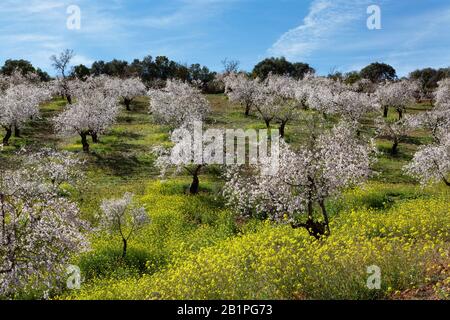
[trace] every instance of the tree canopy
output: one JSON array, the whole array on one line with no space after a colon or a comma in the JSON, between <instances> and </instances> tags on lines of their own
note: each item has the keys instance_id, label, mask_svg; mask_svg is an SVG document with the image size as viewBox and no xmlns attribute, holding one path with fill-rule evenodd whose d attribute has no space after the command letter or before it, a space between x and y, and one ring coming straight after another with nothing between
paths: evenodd
<instances>
[{"instance_id":1,"label":"tree canopy","mask_svg":"<svg viewBox=\"0 0 450 320\"><path fill-rule=\"evenodd\" d=\"M445 78L450 77L450 67L448 68L435 69L431 68L419 69L414 71L409 74L409 78L412 80L416 80L420 82L422 91L426 94L429 93L438 87L438 82Z\"/></svg>"},{"instance_id":2,"label":"tree canopy","mask_svg":"<svg viewBox=\"0 0 450 320\"><path fill-rule=\"evenodd\" d=\"M34 73L38 75L41 81L48 82L51 78L47 73L43 71L39 68L36 69L29 61L21 59L17 60L7 59L3 66L0 70L0 73L7 76L11 76L15 70L19 70L22 75L24 76L30 73Z\"/></svg>"},{"instance_id":3,"label":"tree canopy","mask_svg":"<svg viewBox=\"0 0 450 320\"><path fill-rule=\"evenodd\" d=\"M308 73L313 73L316 71L306 63L299 63L301 62L293 63L288 61L283 57L279 58L273 57L265 59L257 64L254 68L252 74L255 78L266 79L270 73L277 75L286 75L297 79L301 79Z\"/></svg>"},{"instance_id":4,"label":"tree canopy","mask_svg":"<svg viewBox=\"0 0 450 320\"><path fill-rule=\"evenodd\" d=\"M368 79L373 82L376 83L382 82L387 80L391 81L397 79L396 70L391 66L387 64L383 63L376 62L367 66L361 70L360 74L362 78Z\"/></svg>"}]
</instances>

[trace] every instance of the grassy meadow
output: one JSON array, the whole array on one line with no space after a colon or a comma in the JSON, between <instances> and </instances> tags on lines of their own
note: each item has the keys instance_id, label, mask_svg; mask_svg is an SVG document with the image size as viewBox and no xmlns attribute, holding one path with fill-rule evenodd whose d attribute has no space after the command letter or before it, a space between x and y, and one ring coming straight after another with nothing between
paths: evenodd
<instances>
[{"instance_id":1,"label":"grassy meadow","mask_svg":"<svg viewBox=\"0 0 450 320\"><path fill-rule=\"evenodd\" d=\"M51 118L63 110L65 100L55 100L41 106L41 117L22 130L22 138L11 138L11 146L3 148L0 154L1 168L14 167L13 153L22 148L32 150L47 146L76 153L85 160L86 181L81 190L71 195L81 208L83 217L95 227L98 222L99 207L102 200L121 197L124 192L132 192L146 209L152 221L130 240L127 257L121 259L121 239L99 231L90 234L92 250L74 258L72 263L81 268L83 278L82 289L51 293L54 299L417 299L449 299L450 290L450 189L443 184L423 188L414 180L403 174L402 167L410 161L418 147L431 141L430 133L416 130L400 146L398 155L392 156L389 152L392 143L384 139L376 139L380 153L371 180L356 189L347 190L341 198L328 201L327 206L331 215L331 236L319 241L309 236L306 230L255 220L244 221L227 209L221 194L222 179L220 167L207 167L200 177L201 194L192 197L186 192L192 179L187 175L168 176L162 181L154 164L155 158L151 151L154 146L169 144L169 128L155 124L148 112L148 99L140 98L133 102L131 112L122 111L117 124L95 144L90 141L91 154L83 154L79 136L63 137L54 135ZM224 95L208 95L213 111L206 124L211 127L242 128L265 128L264 122L255 116L245 117L240 106L230 104ZM287 125L286 140L293 145L301 143L304 132L301 120ZM373 264L381 268L381 290L370 290L367 286L367 268ZM410 106L407 113L420 113L432 107L425 104ZM364 120L364 133L374 135L373 118ZM396 111L391 110L389 117L397 117Z\"/></svg>"}]
</instances>

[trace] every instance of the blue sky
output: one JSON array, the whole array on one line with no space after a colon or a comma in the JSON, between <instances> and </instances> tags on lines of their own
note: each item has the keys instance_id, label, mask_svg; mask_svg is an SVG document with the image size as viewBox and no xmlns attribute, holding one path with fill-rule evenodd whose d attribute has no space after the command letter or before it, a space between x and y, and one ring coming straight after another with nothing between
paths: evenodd
<instances>
[{"instance_id":1,"label":"blue sky","mask_svg":"<svg viewBox=\"0 0 450 320\"><path fill-rule=\"evenodd\" d=\"M77 55L73 63L89 64L96 60L109 60L114 58L130 60L148 55L165 55L180 63L201 63L217 71L222 70L221 61L226 57L240 61L242 70L250 70L259 61L268 56L286 56L289 60L308 62L321 74L326 74L332 70L345 72L358 69L374 61L382 61L393 65L401 76L420 67L450 67L450 0L227 0L6 0L0 0L0 65L8 58L23 58L53 74L48 57L67 48L74 49ZM382 30L369 30L366 25L368 5L377 4L381 8ZM71 5L78 5L81 11L81 29L71 30L66 28L67 8Z\"/></svg>"}]
</instances>

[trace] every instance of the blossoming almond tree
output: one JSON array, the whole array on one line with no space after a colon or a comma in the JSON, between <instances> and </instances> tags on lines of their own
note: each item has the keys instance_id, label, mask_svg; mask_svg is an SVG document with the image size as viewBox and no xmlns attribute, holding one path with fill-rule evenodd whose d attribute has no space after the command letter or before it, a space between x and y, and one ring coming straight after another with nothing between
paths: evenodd
<instances>
[{"instance_id":1,"label":"blossoming almond tree","mask_svg":"<svg viewBox=\"0 0 450 320\"><path fill-rule=\"evenodd\" d=\"M101 226L110 233L118 233L122 240L123 245L122 258L126 258L128 242L133 235L141 228L150 222L150 220L146 212L145 208L137 206L133 203L133 194L129 193L125 193L123 197L119 199L108 200L104 200L101 205L102 214L101 219Z\"/></svg>"},{"instance_id":2,"label":"blossoming almond tree","mask_svg":"<svg viewBox=\"0 0 450 320\"><path fill-rule=\"evenodd\" d=\"M448 186L450 186L450 92L450 82L448 78L439 82L439 86L436 92L436 106L431 110L421 115L414 117L415 125L420 126L431 131L434 141L432 144L422 147L418 150L410 164L404 167L405 172L411 176L416 178L424 185L431 183L435 183L442 180Z\"/></svg>"},{"instance_id":3,"label":"blossoming almond tree","mask_svg":"<svg viewBox=\"0 0 450 320\"><path fill-rule=\"evenodd\" d=\"M281 76L270 74L262 83L255 79L255 90L252 99L253 100L252 104L257 111L258 117L262 119L269 130L272 122L275 121L279 123L280 127L280 133L284 136L284 130L286 125L290 120L294 119L297 114L296 112L299 106L298 102L295 98L295 89L297 82L293 79L286 76Z\"/></svg>"},{"instance_id":4,"label":"blossoming almond tree","mask_svg":"<svg viewBox=\"0 0 450 320\"><path fill-rule=\"evenodd\" d=\"M76 103L67 107L64 112L57 116L54 120L55 127L58 132L65 134L71 134L76 133L80 135L83 147L83 151L89 153L89 144L87 140L89 134L92 138L94 143L98 142L98 135L105 132L115 121L119 112L119 108L115 97L105 96L103 92L95 90L84 91L82 95L78 97Z\"/></svg>"},{"instance_id":5,"label":"blossoming almond tree","mask_svg":"<svg viewBox=\"0 0 450 320\"><path fill-rule=\"evenodd\" d=\"M330 112L339 116L344 120L351 123L357 127L357 133L359 136L360 132L361 123L362 119L370 113L377 111L377 107L375 101L367 94L363 92L357 92L350 90L345 90L336 94L332 102L330 102Z\"/></svg>"},{"instance_id":6,"label":"blossoming almond tree","mask_svg":"<svg viewBox=\"0 0 450 320\"><path fill-rule=\"evenodd\" d=\"M131 78L123 80L121 84L121 95L124 101L127 110L130 111L130 105L133 100L137 97L144 95L145 95L146 91L146 87L140 79L141 78L134 77L136 78Z\"/></svg>"},{"instance_id":7,"label":"blossoming almond tree","mask_svg":"<svg viewBox=\"0 0 450 320\"><path fill-rule=\"evenodd\" d=\"M376 84L373 83L373 82L368 79L362 79L350 85L352 90L359 93L365 93L370 95L371 94L375 93L376 89Z\"/></svg>"},{"instance_id":8,"label":"blossoming almond tree","mask_svg":"<svg viewBox=\"0 0 450 320\"><path fill-rule=\"evenodd\" d=\"M149 111L154 117L157 123L170 126L173 129L178 128L190 121L195 120L203 120L211 110L208 102L204 96L202 95L200 90L184 82L177 80L168 80L165 88L160 90L152 89L148 92L150 99L150 106Z\"/></svg>"},{"instance_id":9,"label":"blossoming almond tree","mask_svg":"<svg viewBox=\"0 0 450 320\"><path fill-rule=\"evenodd\" d=\"M130 107L131 103L135 98L140 96L145 95L147 89L143 83L139 78L135 77L136 78L118 79L113 79L110 83L111 86L113 86L112 90L115 90L120 97L122 97L124 103L127 111L131 111Z\"/></svg>"},{"instance_id":10,"label":"blossoming almond tree","mask_svg":"<svg viewBox=\"0 0 450 320\"><path fill-rule=\"evenodd\" d=\"M226 88L225 92L231 102L241 104L245 109L245 116L249 116L252 108L254 107L257 102L256 98L260 89L260 82L256 79L251 79L243 73L231 73L224 77L225 88Z\"/></svg>"},{"instance_id":11,"label":"blossoming almond tree","mask_svg":"<svg viewBox=\"0 0 450 320\"><path fill-rule=\"evenodd\" d=\"M302 105L304 109L310 109L315 110L321 113L325 116L330 115L335 115L339 116L344 120L350 122L355 125L359 125L362 118L369 113L376 110L376 105L370 95L363 90L352 86L348 86L338 81L326 78L317 77L310 75L297 83L295 87L295 98Z\"/></svg>"},{"instance_id":12,"label":"blossoming almond tree","mask_svg":"<svg viewBox=\"0 0 450 320\"><path fill-rule=\"evenodd\" d=\"M437 107L444 108L444 106L447 106L447 108L450 108L450 79L446 77L446 79L440 81L439 84L438 88L435 94Z\"/></svg>"},{"instance_id":13,"label":"blossoming almond tree","mask_svg":"<svg viewBox=\"0 0 450 320\"><path fill-rule=\"evenodd\" d=\"M81 81L77 79L68 79L56 78L55 80L51 81L51 82L53 86L53 91L57 96L61 96L62 98L67 100L67 103L71 104L73 103L73 99L79 87Z\"/></svg>"},{"instance_id":14,"label":"blossoming almond tree","mask_svg":"<svg viewBox=\"0 0 450 320\"><path fill-rule=\"evenodd\" d=\"M416 178L424 185L431 183L436 183L439 181L443 181L448 186L450 186L450 133L448 133L439 140L439 143L435 143L423 147L415 154L411 163L404 167L405 172L415 178Z\"/></svg>"},{"instance_id":15,"label":"blossoming almond tree","mask_svg":"<svg viewBox=\"0 0 450 320\"><path fill-rule=\"evenodd\" d=\"M88 229L88 225L79 218L80 213L76 204L66 198L60 196L60 187L62 182L72 184L72 177L80 177L73 172L82 164L70 155L66 153L59 153L46 150L36 155L27 155L27 161L17 170L5 170L0 172L0 298L19 296L23 294L37 294L41 299L47 291L55 288L65 275L66 265L73 254L78 253L88 248L88 243L82 232Z\"/></svg>"},{"instance_id":16,"label":"blossoming almond tree","mask_svg":"<svg viewBox=\"0 0 450 320\"><path fill-rule=\"evenodd\" d=\"M198 194L200 185L199 175L204 167L211 163L214 157L212 153L208 154L204 153L203 146L200 148L191 139L194 135L194 130L195 126L194 122L189 122L178 128L173 131L171 137L171 141L174 145L172 148L156 147L153 151L157 158L155 165L161 171L161 177L165 176L169 170L174 169L172 173L177 174L184 170L192 176L192 182L189 189L189 193L192 195ZM201 161L195 158L195 153L203 155Z\"/></svg>"},{"instance_id":17,"label":"blossoming almond tree","mask_svg":"<svg viewBox=\"0 0 450 320\"><path fill-rule=\"evenodd\" d=\"M0 92L2 88L4 92L7 88L8 88L15 85L25 84L32 85L41 85L40 80L38 75L34 73L30 72L25 74L23 74L20 70L16 69L8 76L4 75L0 75Z\"/></svg>"},{"instance_id":18,"label":"blossoming almond tree","mask_svg":"<svg viewBox=\"0 0 450 320\"><path fill-rule=\"evenodd\" d=\"M418 90L419 92L418 84L415 82L407 80L403 80L398 82L388 82L379 86L375 94L376 99L379 105L383 110L383 116L386 117L388 116L389 107L395 108L399 116L399 120L401 120L405 111L407 106L415 102L415 96Z\"/></svg>"},{"instance_id":19,"label":"blossoming almond tree","mask_svg":"<svg viewBox=\"0 0 450 320\"><path fill-rule=\"evenodd\" d=\"M29 84L21 84L17 85L12 85L4 92L0 96L0 125L6 130L6 134L3 140L3 145L9 145L9 140L12 134L12 130L15 129L16 136L20 136L20 130L23 125L31 119L39 115L39 104L45 100L50 98L49 92L42 87Z\"/></svg>"},{"instance_id":20,"label":"blossoming almond tree","mask_svg":"<svg viewBox=\"0 0 450 320\"><path fill-rule=\"evenodd\" d=\"M61 52L59 56L54 55L49 59L52 61L52 65L59 74L57 78L58 87L59 87L62 94L67 100L69 104L72 104L72 97L73 93L72 89L70 85L70 80L67 75L68 70L69 72L70 63L75 55L73 50L66 50Z\"/></svg>"},{"instance_id":21,"label":"blossoming almond tree","mask_svg":"<svg viewBox=\"0 0 450 320\"><path fill-rule=\"evenodd\" d=\"M296 99L296 89L300 82L288 76L279 76L270 74L267 78L264 83L267 89L266 96L267 94L266 101L259 101L263 104L271 104L275 115L274 118L279 125L280 138L284 138L286 125L291 121L293 121L298 118L302 104Z\"/></svg>"},{"instance_id":22,"label":"blossoming almond tree","mask_svg":"<svg viewBox=\"0 0 450 320\"><path fill-rule=\"evenodd\" d=\"M329 219L325 203L328 198L339 195L344 188L360 183L370 176L371 153L373 149L367 144L361 144L360 140L355 139L353 129L344 124L340 124L328 132L322 133L315 129L320 127L311 128L309 140L300 150L295 151L285 143L281 143L279 170L276 175L267 175L261 174L261 167L257 166L250 167L251 174L245 174L244 167L231 167L227 173L227 181L224 188L224 193L230 206L243 215L270 219L282 223L290 223L293 228L306 228L311 235L317 238L330 234ZM317 219L317 209L323 218Z\"/></svg>"},{"instance_id":23,"label":"blossoming almond tree","mask_svg":"<svg viewBox=\"0 0 450 320\"><path fill-rule=\"evenodd\" d=\"M150 102L150 111L153 115L158 123L170 126L174 130L171 137L172 142L176 144L176 148L191 150L191 141L188 139L183 139L183 133L186 130L193 130L193 125L195 121L203 121L210 112L210 107L208 102L201 93L200 90L186 83L176 80L168 80L166 88L159 90L149 90ZM173 150L159 147L153 150L157 157L156 166L160 169L163 175L169 167L175 167L177 173L183 168L193 176L193 181L190 188L190 194L196 194L199 190L199 176L201 169L205 166L202 164L193 164L191 159L192 154L186 153L186 158L174 160L171 156Z\"/></svg>"},{"instance_id":24,"label":"blossoming almond tree","mask_svg":"<svg viewBox=\"0 0 450 320\"><path fill-rule=\"evenodd\" d=\"M22 165L34 173L34 176L39 177L41 181L51 184L52 188L61 190L63 184L68 183L78 189L85 179L85 175L79 168L85 163L72 154L66 151L59 151L49 148L44 148L36 152L30 154L25 150L20 150L19 155L26 159L22 161Z\"/></svg>"},{"instance_id":25,"label":"blossoming almond tree","mask_svg":"<svg viewBox=\"0 0 450 320\"><path fill-rule=\"evenodd\" d=\"M414 117L403 118L397 121L393 121L380 117L375 120L375 122L377 129L377 133L378 137L383 137L388 139L392 141L391 155L398 155L398 148L400 143L406 138L408 134L414 127Z\"/></svg>"},{"instance_id":26,"label":"blossoming almond tree","mask_svg":"<svg viewBox=\"0 0 450 320\"><path fill-rule=\"evenodd\" d=\"M412 124L416 127L421 127L431 132L434 142L435 143L440 144L440 139L446 135L450 130L450 81L444 80L439 83L439 87L435 94L436 98L436 103L434 107L430 110L414 116L412 119Z\"/></svg>"},{"instance_id":27,"label":"blossoming almond tree","mask_svg":"<svg viewBox=\"0 0 450 320\"><path fill-rule=\"evenodd\" d=\"M450 132L450 108L444 108L436 107L431 110L418 115L413 117L413 121L412 122L415 127L421 127L431 132L431 134L435 143L439 143L441 138L441 137L445 136L445 133Z\"/></svg>"},{"instance_id":28,"label":"blossoming almond tree","mask_svg":"<svg viewBox=\"0 0 450 320\"><path fill-rule=\"evenodd\" d=\"M89 76L83 81L76 79L71 80L70 82L72 85L73 89L72 91L75 97L82 96L85 92L94 91L101 92L106 97L108 96L113 97L117 97L119 96L113 85L111 85L113 78L109 76L105 75L100 75L96 76Z\"/></svg>"},{"instance_id":29,"label":"blossoming almond tree","mask_svg":"<svg viewBox=\"0 0 450 320\"><path fill-rule=\"evenodd\" d=\"M275 97L269 94L266 89L262 89L259 93L258 101L255 106L259 117L263 120L265 124L267 129L270 129L271 123L275 120L280 106L275 102Z\"/></svg>"},{"instance_id":30,"label":"blossoming almond tree","mask_svg":"<svg viewBox=\"0 0 450 320\"><path fill-rule=\"evenodd\" d=\"M336 112L335 99L338 94L349 89L339 82L326 78L316 77L311 75L299 83L296 95L298 100L302 100L304 105L311 109L322 113L324 116L333 114Z\"/></svg>"}]
</instances>

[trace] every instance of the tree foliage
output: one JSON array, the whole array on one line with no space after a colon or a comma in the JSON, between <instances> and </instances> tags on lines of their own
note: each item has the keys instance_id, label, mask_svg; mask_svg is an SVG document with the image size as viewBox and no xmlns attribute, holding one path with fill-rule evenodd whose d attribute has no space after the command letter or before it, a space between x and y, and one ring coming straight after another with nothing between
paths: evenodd
<instances>
[{"instance_id":1,"label":"tree foliage","mask_svg":"<svg viewBox=\"0 0 450 320\"><path fill-rule=\"evenodd\" d=\"M420 84L422 92L425 98L431 98L434 90L438 87L438 83L445 78L450 77L450 68L440 69L426 68L424 69L419 69L414 71L409 74L409 79L418 81Z\"/></svg>"},{"instance_id":2,"label":"tree foliage","mask_svg":"<svg viewBox=\"0 0 450 320\"><path fill-rule=\"evenodd\" d=\"M277 75L288 76L298 79L302 79L306 74L315 72L315 70L305 63L292 63L288 61L283 57L279 58L272 57L265 59L257 64L253 69L252 73L255 78L266 79L270 73Z\"/></svg>"},{"instance_id":3,"label":"tree foliage","mask_svg":"<svg viewBox=\"0 0 450 320\"><path fill-rule=\"evenodd\" d=\"M77 98L77 102L65 108L64 112L54 118L54 123L56 131L63 134L71 134L76 133L80 135L82 142L84 152L89 152L89 144L87 140L88 135L92 136L94 142L97 142L98 135L104 133L116 120L119 110L116 96L107 96L99 90L84 90Z\"/></svg>"},{"instance_id":4,"label":"tree foliage","mask_svg":"<svg viewBox=\"0 0 450 320\"><path fill-rule=\"evenodd\" d=\"M406 80L394 82L387 82L383 84L380 84L375 94L375 98L380 107L383 109L383 113L384 117L388 116L389 107L396 108L394 109L398 112L399 120L402 119L408 105L410 105L415 102L417 93L419 89L417 82Z\"/></svg>"},{"instance_id":5,"label":"tree foliage","mask_svg":"<svg viewBox=\"0 0 450 320\"><path fill-rule=\"evenodd\" d=\"M361 77L369 80L375 83L379 83L385 81L392 81L397 79L396 70L391 66L387 64L383 63L376 62L367 66L360 71Z\"/></svg>"},{"instance_id":6,"label":"tree foliage","mask_svg":"<svg viewBox=\"0 0 450 320\"><path fill-rule=\"evenodd\" d=\"M448 133L440 139L438 143L434 143L420 148L418 152L414 156L413 160L404 169L406 173L416 178L424 185L435 183L442 181L448 186L450 187L450 134Z\"/></svg>"},{"instance_id":7,"label":"tree foliage","mask_svg":"<svg viewBox=\"0 0 450 320\"><path fill-rule=\"evenodd\" d=\"M193 120L203 120L210 111L210 107L208 102L205 97L201 94L201 91L187 83L177 80L168 80L165 88L161 89L153 89L149 90L148 94L150 98L150 102L149 111L158 123L169 126L173 129L177 128Z\"/></svg>"},{"instance_id":8,"label":"tree foliage","mask_svg":"<svg viewBox=\"0 0 450 320\"><path fill-rule=\"evenodd\" d=\"M135 233L141 228L150 222L150 220L144 207L140 207L133 203L133 199L134 195L130 193L125 193L123 197L119 199L103 200L101 207L102 213L100 217L100 224L102 228L111 233L120 235L123 245L122 258L125 258L127 253L127 248L128 242Z\"/></svg>"},{"instance_id":9,"label":"tree foliage","mask_svg":"<svg viewBox=\"0 0 450 320\"><path fill-rule=\"evenodd\" d=\"M73 50L66 49L57 56L55 55L51 56L50 60L52 61L52 65L58 73L57 81L58 80L62 95L65 96L69 104L73 103L72 102L72 94L71 90L69 83L68 74L70 67L70 63L73 58L75 54Z\"/></svg>"},{"instance_id":10,"label":"tree foliage","mask_svg":"<svg viewBox=\"0 0 450 320\"><path fill-rule=\"evenodd\" d=\"M370 174L371 148L357 139L352 128L344 124L340 124L328 132L322 132L323 126L316 120L310 118L310 122L308 141L298 150L294 150L285 143L282 143L280 152L279 169L276 175L261 174L263 168L259 166L253 166L250 173L242 167L231 167L227 172L227 180L224 190L229 205L244 216L253 216L270 219L282 223L290 223L294 228L305 227L311 235L317 238L330 234L329 217L326 209L325 202L329 197L339 195L343 188L363 182ZM321 218L316 217L318 207Z\"/></svg>"},{"instance_id":11,"label":"tree foliage","mask_svg":"<svg viewBox=\"0 0 450 320\"><path fill-rule=\"evenodd\" d=\"M73 78L77 78L79 80L84 80L88 77L90 76L90 69L84 65L82 64L75 66L72 68L71 75L69 75Z\"/></svg>"},{"instance_id":12,"label":"tree foliage","mask_svg":"<svg viewBox=\"0 0 450 320\"><path fill-rule=\"evenodd\" d=\"M0 296L13 297L19 295L25 291L32 292L40 298L44 297L45 292L58 286L65 274L66 265L73 254L78 253L88 248L88 243L83 233L87 230L87 224L80 219L80 213L78 207L75 203L60 195L62 183L73 183L80 176L74 172L82 164L69 153L60 153L50 150L44 150L36 154L23 155L28 159L19 170L7 170L0 173Z\"/></svg>"},{"instance_id":13,"label":"tree foliage","mask_svg":"<svg viewBox=\"0 0 450 320\"><path fill-rule=\"evenodd\" d=\"M31 74L35 74L39 77L40 81L49 82L51 79L47 72L43 71L39 68L36 69L29 61L21 59L16 60L9 59L5 61L4 66L0 69L0 73L7 76L12 76L14 72L18 71L24 76Z\"/></svg>"},{"instance_id":14,"label":"tree foliage","mask_svg":"<svg viewBox=\"0 0 450 320\"><path fill-rule=\"evenodd\" d=\"M39 107L40 103L50 98L50 92L45 86L35 82L37 75L29 74L26 76L22 76L20 72L16 72L4 80L4 92L0 91L0 125L5 129L6 134L3 140L3 145L9 145L9 140L12 134L14 128L16 136L20 136L20 130L23 126L26 123L32 119L38 117L39 113Z\"/></svg>"}]
</instances>

